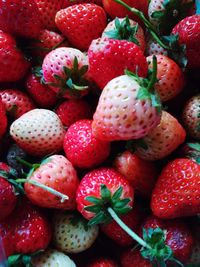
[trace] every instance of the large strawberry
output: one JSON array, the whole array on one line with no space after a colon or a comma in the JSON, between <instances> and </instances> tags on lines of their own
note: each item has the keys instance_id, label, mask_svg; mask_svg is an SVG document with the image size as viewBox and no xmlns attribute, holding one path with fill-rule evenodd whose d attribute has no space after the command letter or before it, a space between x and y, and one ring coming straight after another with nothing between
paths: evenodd
<instances>
[{"instance_id":1,"label":"large strawberry","mask_svg":"<svg viewBox=\"0 0 200 267\"><path fill-rule=\"evenodd\" d=\"M89 65L89 72L91 77L102 90L106 85L106 84L114 78L124 74L124 70L127 69L137 74L142 77L146 77L147 73L148 66L145 58L143 53L137 45L131 42L124 40L117 40L106 38L99 38L101 39L94 40L91 44L88 51ZM104 73L104 75L101 74Z\"/></svg>"},{"instance_id":2,"label":"large strawberry","mask_svg":"<svg viewBox=\"0 0 200 267\"><path fill-rule=\"evenodd\" d=\"M41 24L39 11L35 1L29 0L6 0L8 1L1 0L0 3L1 16L0 17L0 29L11 34L23 37L30 38L37 38L41 29Z\"/></svg>"},{"instance_id":3,"label":"large strawberry","mask_svg":"<svg viewBox=\"0 0 200 267\"><path fill-rule=\"evenodd\" d=\"M74 166L81 168L91 168L96 166L102 163L106 160L110 153L110 143L102 140L96 139L92 132L92 120L80 120L71 125L67 131L64 140L64 149L66 156Z\"/></svg>"},{"instance_id":4,"label":"large strawberry","mask_svg":"<svg viewBox=\"0 0 200 267\"><path fill-rule=\"evenodd\" d=\"M1 96L0 99L0 139L2 138L6 131L7 127L7 119L5 107L1 99Z\"/></svg>"},{"instance_id":5,"label":"large strawberry","mask_svg":"<svg viewBox=\"0 0 200 267\"><path fill-rule=\"evenodd\" d=\"M17 45L15 39L10 35L1 31L0 32L0 63L1 67L0 72L0 82L12 82L20 80L26 73L29 67L29 64L19 49L17 49Z\"/></svg>"},{"instance_id":6,"label":"large strawberry","mask_svg":"<svg viewBox=\"0 0 200 267\"><path fill-rule=\"evenodd\" d=\"M92 261L91 263L86 266L88 267L118 267L118 265L114 260L107 258L102 258L104 257L97 259Z\"/></svg>"},{"instance_id":7,"label":"large strawberry","mask_svg":"<svg viewBox=\"0 0 200 267\"><path fill-rule=\"evenodd\" d=\"M151 205L152 210L155 216L166 219L197 215L200 211L200 193L199 189L200 173L200 166L194 160L183 158L179 158L181 159L176 159L168 163L161 173L152 194Z\"/></svg>"},{"instance_id":8,"label":"large strawberry","mask_svg":"<svg viewBox=\"0 0 200 267\"><path fill-rule=\"evenodd\" d=\"M87 3L85 4L80 4L71 6L65 9L60 10L56 15L55 21L58 28L67 38L71 44L81 50L87 50L89 46L93 39L100 37L103 31L106 26L106 14L103 8L99 6L94 4Z\"/></svg>"},{"instance_id":9,"label":"large strawberry","mask_svg":"<svg viewBox=\"0 0 200 267\"><path fill-rule=\"evenodd\" d=\"M60 120L57 115L53 112L49 110L43 109L34 109L29 111L13 122L10 128L10 133L12 137L21 148L31 155L43 156L54 152L54 153L61 150L63 146L63 141L65 132L62 124Z\"/></svg>"},{"instance_id":10,"label":"large strawberry","mask_svg":"<svg viewBox=\"0 0 200 267\"><path fill-rule=\"evenodd\" d=\"M55 247L59 250L64 252L65 253L79 253L86 250L91 247L93 243L94 243L98 235L98 226L94 225L92 226L88 226L87 224L87 220L84 219L80 214L72 213L56 213L53 218L53 228L54 232L53 237L53 243Z\"/></svg>"}]
</instances>

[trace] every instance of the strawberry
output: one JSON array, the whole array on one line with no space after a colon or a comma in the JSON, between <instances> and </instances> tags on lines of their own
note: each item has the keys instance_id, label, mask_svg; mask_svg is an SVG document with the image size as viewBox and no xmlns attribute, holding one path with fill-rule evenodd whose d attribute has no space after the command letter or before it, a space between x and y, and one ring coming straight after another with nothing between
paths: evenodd
<instances>
[{"instance_id":1,"label":"strawberry","mask_svg":"<svg viewBox=\"0 0 200 267\"><path fill-rule=\"evenodd\" d=\"M195 95L197 96L194 96L188 100L184 107L182 115L182 119L188 134L193 138L197 139L198 141L200 138L200 131L199 133L200 127L200 95Z\"/></svg>"},{"instance_id":2,"label":"strawberry","mask_svg":"<svg viewBox=\"0 0 200 267\"><path fill-rule=\"evenodd\" d=\"M158 55L162 55L167 56L168 54L167 50L166 50L162 47L153 39L149 37L147 42L146 45L146 54L147 56Z\"/></svg>"},{"instance_id":3,"label":"strawberry","mask_svg":"<svg viewBox=\"0 0 200 267\"><path fill-rule=\"evenodd\" d=\"M140 267L153 267L153 265L147 260L142 257L139 250L137 249L135 249L129 248L122 253L121 258L121 266L124 267L131 267L135 266Z\"/></svg>"},{"instance_id":4,"label":"strawberry","mask_svg":"<svg viewBox=\"0 0 200 267\"><path fill-rule=\"evenodd\" d=\"M78 214L74 213L56 213L53 219L53 230L54 228L53 242L54 246L59 250L64 252L65 253L79 253L86 250L91 247L93 243L94 243L98 235L98 226L94 225L93 226L89 226L87 225L87 221L83 217Z\"/></svg>"},{"instance_id":5,"label":"strawberry","mask_svg":"<svg viewBox=\"0 0 200 267\"><path fill-rule=\"evenodd\" d=\"M25 183L24 187L27 197L35 204L39 206L48 208L65 209L69 209L71 210L75 208L75 196L76 190L78 186L78 179L75 170L72 165L64 156L60 155L54 155L45 159L39 164L33 165L33 169L29 174ZM63 196L55 195L48 191L43 188L43 185L47 186L56 191L67 196L64 200L62 197ZM40 184L40 186L37 185Z\"/></svg>"},{"instance_id":6,"label":"strawberry","mask_svg":"<svg viewBox=\"0 0 200 267\"><path fill-rule=\"evenodd\" d=\"M102 34L102 38L106 38L107 37L112 39L125 40L132 42L138 45L143 52L145 49L145 39L144 32L141 26L136 22L126 17L127 18L123 18L119 19L117 18L109 23L108 24L106 28L104 30Z\"/></svg>"},{"instance_id":7,"label":"strawberry","mask_svg":"<svg viewBox=\"0 0 200 267\"><path fill-rule=\"evenodd\" d=\"M199 52L200 40L200 30L199 32L200 24L200 15L194 15L185 18L178 23L172 30L172 34L178 34L180 44L186 45L186 53L188 61L188 68L199 68L200 66L200 56Z\"/></svg>"},{"instance_id":8,"label":"strawberry","mask_svg":"<svg viewBox=\"0 0 200 267\"><path fill-rule=\"evenodd\" d=\"M156 127L146 136L143 139L144 146L140 146L140 144L139 143L136 149L136 155L143 159L148 160L156 160L161 159L169 155L175 150L179 147L178 146L184 142L186 135L184 128L181 125L177 120L177 119L167 112L163 110L161 119L160 124Z\"/></svg>"},{"instance_id":9,"label":"strawberry","mask_svg":"<svg viewBox=\"0 0 200 267\"><path fill-rule=\"evenodd\" d=\"M77 48L81 50L87 50L89 46L93 39L100 37L103 31L106 26L106 14L103 8L97 5L90 3L80 4L71 6L64 9L60 10L56 15L55 21L58 28L67 38L72 45Z\"/></svg>"},{"instance_id":10,"label":"strawberry","mask_svg":"<svg viewBox=\"0 0 200 267\"><path fill-rule=\"evenodd\" d=\"M111 259L107 258L100 258L96 260L93 260L89 265L88 263L87 267L118 267L117 263Z\"/></svg>"},{"instance_id":11,"label":"strawberry","mask_svg":"<svg viewBox=\"0 0 200 267\"><path fill-rule=\"evenodd\" d=\"M48 53L43 62L42 69L44 80L50 87L54 91L60 96L68 98L72 98L73 96L77 96L84 95L86 90L83 89L88 89L87 84L85 77L87 73L88 67L88 61L86 56L80 51L76 49L72 48L58 48Z\"/></svg>"},{"instance_id":12,"label":"strawberry","mask_svg":"<svg viewBox=\"0 0 200 267\"><path fill-rule=\"evenodd\" d=\"M1 99L1 96L0 98L0 139L2 138L6 131L7 127L7 118L6 114L5 107Z\"/></svg>"},{"instance_id":13,"label":"strawberry","mask_svg":"<svg viewBox=\"0 0 200 267\"><path fill-rule=\"evenodd\" d=\"M200 211L200 198L199 187L200 171L200 167L194 160L183 158L179 158L181 159L176 159L168 163L166 167L162 171L158 179L152 194L151 205L152 210L155 216L161 218L166 219L197 215Z\"/></svg>"},{"instance_id":14,"label":"strawberry","mask_svg":"<svg viewBox=\"0 0 200 267\"><path fill-rule=\"evenodd\" d=\"M64 126L68 127L67 128L74 123L79 120L86 119L90 119L92 115L92 111L90 106L85 100L81 99L77 99L75 100L71 100L65 101L58 106L55 111L57 115L58 115Z\"/></svg>"},{"instance_id":15,"label":"strawberry","mask_svg":"<svg viewBox=\"0 0 200 267\"><path fill-rule=\"evenodd\" d=\"M2 31L0 31L0 62L1 66L0 75L0 82L14 82L20 80L26 73L29 67L29 63L28 62L24 57L20 50L18 50L16 46L16 42L12 36Z\"/></svg>"},{"instance_id":16,"label":"strawberry","mask_svg":"<svg viewBox=\"0 0 200 267\"><path fill-rule=\"evenodd\" d=\"M109 142L96 139L92 132L92 120L80 120L71 125L67 131L64 140L64 149L66 156L71 162L75 167L84 168L91 168L96 166L102 163L106 160L110 153L110 144Z\"/></svg>"},{"instance_id":17,"label":"strawberry","mask_svg":"<svg viewBox=\"0 0 200 267\"><path fill-rule=\"evenodd\" d=\"M35 2L36 1L28 0L10 0L6 1L2 0L0 2L1 17L0 18L0 29L8 33L22 37L29 38L37 38L41 29L41 24L39 11Z\"/></svg>"},{"instance_id":18,"label":"strawberry","mask_svg":"<svg viewBox=\"0 0 200 267\"><path fill-rule=\"evenodd\" d=\"M0 91L0 94L2 101L3 102L7 112L14 118L16 119L23 115L25 113L35 108L35 106L34 104L27 94L19 90L15 89L5 89Z\"/></svg>"},{"instance_id":19,"label":"strawberry","mask_svg":"<svg viewBox=\"0 0 200 267\"><path fill-rule=\"evenodd\" d=\"M63 0L56 0L58 1L50 0L34 0L35 4L36 3L39 10L41 20L43 28L45 28L49 30L56 30L55 20L55 16L58 11L62 8L62 4Z\"/></svg>"},{"instance_id":20,"label":"strawberry","mask_svg":"<svg viewBox=\"0 0 200 267\"><path fill-rule=\"evenodd\" d=\"M185 83L185 81L183 73L181 69L177 64L177 63L168 57L163 55L158 55L156 56L157 60L157 83L155 83L155 88L159 94L162 102L167 101L173 98L177 95L183 90ZM149 63L149 68L152 69L152 66L153 56L151 56L146 58Z\"/></svg>"},{"instance_id":21,"label":"strawberry","mask_svg":"<svg viewBox=\"0 0 200 267\"><path fill-rule=\"evenodd\" d=\"M87 3L93 3L97 5L102 6L102 0L77 0L73 1L69 0L63 0L62 10L63 9L64 9L70 6L78 4Z\"/></svg>"},{"instance_id":22,"label":"strawberry","mask_svg":"<svg viewBox=\"0 0 200 267\"><path fill-rule=\"evenodd\" d=\"M54 249L49 249L44 252L32 258L32 263L33 267L45 267L49 266L64 267L62 266L71 267L76 267L75 263L66 255L65 254Z\"/></svg>"},{"instance_id":23,"label":"strawberry","mask_svg":"<svg viewBox=\"0 0 200 267\"><path fill-rule=\"evenodd\" d=\"M10 167L6 164L2 162L0 162L0 211L1 209L0 217L0 221L4 220L7 216L11 214L14 209L16 205L17 199L15 193L14 187L4 178L4 172L8 173L10 171ZM2 174L3 172L3 176Z\"/></svg>"},{"instance_id":24,"label":"strawberry","mask_svg":"<svg viewBox=\"0 0 200 267\"><path fill-rule=\"evenodd\" d=\"M33 73L34 74L29 74L26 81L26 87L29 94L32 97L39 107L43 108L47 108L51 107L55 105L57 101L57 97L55 92L52 90L46 85L41 83L41 81L39 77L37 77L37 75Z\"/></svg>"},{"instance_id":25,"label":"strawberry","mask_svg":"<svg viewBox=\"0 0 200 267\"><path fill-rule=\"evenodd\" d=\"M144 160L139 158L138 156L134 154L129 151L125 151L114 160L114 165L115 169L125 177L131 184L135 190L135 193L138 193L138 195L149 198L151 195L152 190L155 184L158 173L158 172L154 163L150 162Z\"/></svg>"},{"instance_id":26,"label":"strawberry","mask_svg":"<svg viewBox=\"0 0 200 267\"><path fill-rule=\"evenodd\" d=\"M94 40L91 44L88 51L89 65L89 72L91 77L98 86L102 89L106 86L106 84L114 78L124 74L124 70L127 69L133 72L137 72L138 75L142 77L146 77L147 73L147 68L148 68L147 64L146 59L143 54L139 47L135 44L131 42L124 40L117 40L106 38L99 38L101 39ZM101 74L104 73L104 75Z\"/></svg>"},{"instance_id":27,"label":"strawberry","mask_svg":"<svg viewBox=\"0 0 200 267\"><path fill-rule=\"evenodd\" d=\"M26 254L36 252L36 251L46 249L51 239L51 229L47 219L42 212L37 209L25 200L18 205L12 214L0 223L0 234L2 238L5 251L7 256L15 254ZM12 215L15 214L15 216Z\"/></svg>"}]
</instances>

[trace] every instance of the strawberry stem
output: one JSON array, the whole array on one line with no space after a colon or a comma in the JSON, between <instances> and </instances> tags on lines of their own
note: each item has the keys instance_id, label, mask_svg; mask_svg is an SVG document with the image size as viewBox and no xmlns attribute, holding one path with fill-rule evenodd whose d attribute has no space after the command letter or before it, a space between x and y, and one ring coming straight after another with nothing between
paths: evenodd
<instances>
[{"instance_id":1,"label":"strawberry stem","mask_svg":"<svg viewBox=\"0 0 200 267\"><path fill-rule=\"evenodd\" d=\"M30 163L18 157L16 157L17 161L23 165L29 167L29 168L33 168L33 165Z\"/></svg>"},{"instance_id":2,"label":"strawberry stem","mask_svg":"<svg viewBox=\"0 0 200 267\"><path fill-rule=\"evenodd\" d=\"M61 198L61 203L62 203L70 198L66 195L61 193L54 189L50 187L40 183L36 181L24 179L17 179L16 182L19 183L27 183L32 184L49 192L54 195L59 196L57 197Z\"/></svg>"},{"instance_id":3,"label":"strawberry stem","mask_svg":"<svg viewBox=\"0 0 200 267\"><path fill-rule=\"evenodd\" d=\"M107 210L110 215L117 224L130 236L143 247L145 247L149 249L151 249L151 247L141 238L135 233L121 220L113 209L109 207Z\"/></svg>"}]
</instances>

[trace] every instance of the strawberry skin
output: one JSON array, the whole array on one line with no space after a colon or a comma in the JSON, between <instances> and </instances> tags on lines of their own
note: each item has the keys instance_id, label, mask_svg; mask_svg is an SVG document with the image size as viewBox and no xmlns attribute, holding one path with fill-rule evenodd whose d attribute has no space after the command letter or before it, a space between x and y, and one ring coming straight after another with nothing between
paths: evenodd
<instances>
[{"instance_id":1,"label":"strawberry skin","mask_svg":"<svg viewBox=\"0 0 200 267\"><path fill-rule=\"evenodd\" d=\"M100 258L96 260L95 260L91 263L86 266L88 267L118 267L117 263L110 259L106 258Z\"/></svg>"},{"instance_id":2,"label":"strawberry skin","mask_svg":"<svg viewBox=\"0 0 200 267\"><path fill-rule=\"evenodd\" d=\"M0 140L5 133L7 128L7 119L5 107L1 99L1 96L0 99Z\"/></svg>"},{"instance_id":3,"label":"strawberry skin","mask_svg":"<svg viewBox=\"0 0 200 267\"><path fill-rule=\"evenodd\" d=\"M78 4L87 3L92 3L97 5L102 6L102 0L79 0L73 1L67 0L63 0L62 10L63 9L64 9L70 6Z\"/></svg>"},{"instance_id":4,"label":"strawberry skin","mask_svg":"<svg viewBox=\"0 0 200 267\"><path fill-rule=\"evenodd\" d=\"M55 21L58 28L67 38L71 44L81 50L87 50L92 40L96 39L101 36L103 31L106 26L106 14L103 8L99 6L94 4L87 3L85 4L80 4L71 6L65 9L60 10L56 15Z\"/></svg>"},{"instance_id":5,"label":"strawberry skin","mask_svg":"<svg viewBox=\"0 0 200 267\"><path fill-rule=\"evenodd\" d=\"M160 218L167 219L189 216L193 216L197 215L200 211L200 194L199 190L200 172L200 167L197 163L192 160L183 158L181 159L176 159L168 163L161 173L158 179L152 194L151 204L151 208L155 216Z\"/></svg>"},{"instance_id":6,"label":"strawberry skin","mask_svg":"<svg viewBox=\"0 0 200 267\"><path fill-rule=\"evenodd\" d=\"M27 38L37 38L41 29L41 24L39 11L35 2L36 1L28 0L6 0L8 1L1 0L0 3L1 16L0 19L0 29L4 31L13 35L14 35Z\"/></svg>"},{"instance_id":7,"label":"strawberry skin","mask_svg":"<svg viewBox=\"0 0 200 267\"><path fill-rule=\"evenodd\" d=\"M76 190L78 186L78 179L75 170L72 165L64 156L60 155L54 155L49 157L42 162L39 168L34 171L30 176L27 177L28 181L35 181L42 184L52 188L61 193L62 193L70 198L64 201L51 193L41 188L31 184L25 182L25 191L28 198L35 204L42 207L60 209L69 209L71 210L75 208L75 196Z\"/></svg>"},{"instance_id":8,"label":"strawberry skin","mask_svg":"<svg viewBox=\"0 0 200 267\"><path fill-rule=\"evenodd\" d=\"M146 45L146 49L145 53L147 56L158 55L162 55L166 56L168 55L167 50L166 50L157 43L153 38L149 37Z\"/></svg>"},{"instance_id":9,"label":"strawberry skin","mask_svg":"<svg viewBox=\"0 0 200 267\"><path fill-rule=\"evenodd\" d=\"M117 40L106 38L100 38L96 40L93 40L90 46L88 51L89 65L89 70L90 76L98 86L102 89L106 86L106 84L114 78L124 74L124 70L128 69L128 70L133 72L137 72L138 76L146 77L147 73L148 67L146 60L143 53L137 45L131 42L124 40ZM104 75L101 74L104 73Z\"/></svg>"},{"instance_id":10,"label":"strawberry skin","mask_svg":"<svg viewBox=\"0 0 200 267\"><path fill-rule=\"evenodd\" d=\"M121 256L121 266L124 267L131 267L135 266L140 267L153 267L153 265L147 260L142 257L139 250L137 249L133 249L131 248L124 251Z\"/></svg>"}]
</instances>

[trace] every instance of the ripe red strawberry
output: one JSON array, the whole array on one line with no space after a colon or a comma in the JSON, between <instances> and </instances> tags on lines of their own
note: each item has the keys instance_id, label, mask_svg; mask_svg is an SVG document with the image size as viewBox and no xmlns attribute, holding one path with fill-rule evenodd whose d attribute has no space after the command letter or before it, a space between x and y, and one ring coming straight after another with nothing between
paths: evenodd
<instances>
[{"instance_id":1,"label":"ripe red strawberry","mask_svg":"<svg viewBox=\"0 0 200 267\"><path fill-rule=\"evenodd\" d=\"M41 29L41 27L40 14L36 4L35 1L29 0L6 0L8 1L1 0L0 3L1 16L0 19L0 29L11 34L27 38L37 38Z\"/></svg>"},{"instance_id":2,"label":"ripe red strawberry","mask_svg":"<svg viewBox=\"0 0 200 267\"><path fill-rule=\"evenodd\" d=\"M200 95L196 95L189 99L185 105L184 110L183 108L182 119L188 134L193 138L200 140L200 100Z\"/></svg>"},{"instance_id":3,"label":"ripe red strawberry","mask_svg":"<svg viewBox=\"0 0 200 267\"><path fill-rule=\"evenodd\" d=\"M57 115L53 112L49 110L43 109L34 109L29 111L13 122L10 128L10 133L12 137L19 146L29 154L42 157L51 153L55 153L61 150L63 146L63 141L65 132L62 124L60 120Z\"/></svg>"},{"instance_id":4,"label":"ripe red strawberry","mask_svg":"<svg viewBox=\"0 0 200 267\"><path fill-rule=\"evenodd\" d=\"M90 106L85 100L81 99L76 99L78 100L71 100L65 101L58 106L55 111L59 117L65 127L66 125L67 129L69 126L79 120L86 119L90 119L92 115L92 111Z\"/></svg>"},{"instance_id":5,"label":"ripe red strawberry","mask_svg":"<svg viewBox=\"0 0 200 267\"><path fill-rule=\"evenodd\" d=\"M6 131L7 127L7 118L6 114L5 107L1 99L1 96L0 98L0 139L2 138Z\"/></svg>"},{"instance_id":6,"label":"ripe red strawberry","mask_svg":"<svg viewBox=\"0 0 200 267\"><path fill-rule=\"evenodd\" d=\"M85 3L93 3L97 5L102 6L102 0L79 0L73 1L67 0L63 0L62 9L66 8L73 5Z\"/></svg>"},{"instance_id":7,"label":"ripe red strawberry","mask_svg":"<svg viewBox=\"0 0 200 267\"><path fill-rule=\"evenodd\" d=\"M100 258L99 259L92 261L89 265L88 263L87 267L118 267L117 263L114 260L106 258Z\"/></svg>"},{"instance_id":8,"label":"ripe red strawberry","mask_svg":"<svg viewBox=\"0 0 200 267\"><path fill-rule=\"evenodd\" d=\"M2 222L0 224L0 234L2 238L5 251L7 256L15 254L25 254L37 252L38 250L42 250L46 249L51 239L51 231L50 226L47 219L43 213L30 204L27 200L23 200L16 208L12 214Z\"/></svg>"},{"instance_id":9,"label":"ripe red strawberry","mask_svg":"<svg viewBox=\"0 0 200 267\"><path fill-rule=\"evenodd\" d=\"M2 101L3 102L7 112L10 113L11 116L16 119L23 115L25 113L35 108L35 106L33 102L26 93L23 92L17 89L5 89L0 91L0 94Z\"/></svg>"},{"instance_id":10,"label":"ripe red strawberry","mask_svg":"<svg viewBox=\"0 0 200 267\"><path fill-rule=\"evenodd\" d=\"M72 45L81 50L87 50L92 40L96 39L101 36L103 31L106 26L106 14L103 8L99 6L94 4L87 3L85 4L80 4L71 6L65 9L60 10L56 15L55 21L58 28L67 38Z\"/></svg>"},{"instance_id":11,"label":"ripe red strawberry","mask_svg":"<svg viewBox=\"0 0 200 267\"><path fill-rule=\"evenodd\" d=\"M143 52L144 52L146 43L145 40L144 32L141 26L136 22L126 17L127 18L123 18L119 19L117 18L109 23L108 24L106 28L104 30L102 36L104 38L108 38L122 40L126 40L134 43L138 45Z\"/></svg>"},{"instance_id":12,"label":"ripe red strawberry","mask_svg":"<svg viewBox=\"0 0 200 267\"><path fill-rule=\"evenodd\" d=\"M56 14L62 7L63 0L55 0L57 1L51 0L34 0L38 7L42 24L43 28L50 30L56 30L55 20L55 16Z\"/></svg>"},{"instance_id":13,"label":"ripe red strawberry","mask_svg":"<svg viewBox=\"0 0 200 267\"><path fill-rule=\"evenodd\" d=\"M121 266L124 267L131 267L135 266L140 267L153 267L153 266L150 261L147 260L142 257L140 251L137 249L129 248L122 253L121 258Z\"/></svg>"},{"instance_id":14,"label":"ripe red strawberry","mask_svg":"<svg viewBox=\"0 0 200 267\"><path fill-rule=\"evenodd\" d=\"M128 180L135 190L135 193L137 193L142 196L146 197L150 197L157 178L158 172L154 163L146 161L142 159L141 159L136 155L128 151L125 151L114 160L114 166L117 171L123 175Z\"/></svg>"},{"instance_id":15,"label":"ripe red strawberry","mask_svg":"<svg viewBox=\"0 0 200 267\"><path fill-rule=\"evenodd\" d=\"M146 219L145 220L142 226L145 230L159 228L163 230L165 233L166 238L165 242L167 246L168 246L172 249L174 257L183 263L187 262L191 254L193 243L193 237L191 231L185 223L180 220L161 220L153 216L151 216Z\"/></svg>"},{"instance_id":16,"label":"ripe red strawberry","mask_svg":"<svg viewBox=\"0 0 200 267\"><path fill-rule=\"evenodd\" d=\"M27 78L26 83L26 87L29 94L32 97L39 107L43 108L47 108L51 107L55 105L57 100L56 93L52 90L46 85L41 83L41 79L34 74L30 74Z\"/></svg>"},{"instance_id":17,"label":"ripe red strawberry","mask_svg":"<svg viewBox=\"0 0 200 267\"><path fill-rule=\"evenodd\" d=\"M60 96L67 97L65 98L70 98L84 95L88 91L83 89L88 89L86 80L85 79L87 74L88 66L88 61L86 55L80 51L76 49L72 48L57 48L49 53L45 58L43 62L42 69L44 80L50 87L54 91Z\"/></svg>"},{"instance_id":18,"label":"ripe red strawberry","mask_svg":"<svg viewBox=\"0 0 200 267\"><path fill-rule=\"evenodd\" d=\"M186 133L184 129L181 125L177 120L177 119L167 112L163 110L161 120L159 125L152 130L148 135L143 138L143 142L146 146L144 148L138 145L138 146L135 153L141 158L145 159L146 160L156 160L161 159L169 155L175 150L179 147L178 146L184 142L186 135Z\"/></svg>"},{"instance_id":19,"label":"ripe red strawberry","mask_svg":"<svg viewBox=\"0 0 200 267\"><path fill-rule=\"evenodd\" d=\"M188 67L191 68L199 68L200 66L200 53L199 49L200 45L200 30L199 32L200 24L200 15L192 15L194 16L187 17L182 20L176 25L172 31L172 34L178 34L179 38L179 43L182 44L186 45L186 53L188 61Z\"/></svg>"},{"instance_id":20,"label":"ripe red strawberry","mask_svg":"<svg viewBox=\"0 0 200 267\"><path fill-rule=\"evenodd\" d=\"M29 67L29 63L28 62L24 57L20 50L18 50L16 46L16 42L12 36L8 34L1 31L0 32L0 63L1 67L0 72L0 82L12 82L20 80L26 73Z\"/></svg>"},{"instance_id":21,"label":"ripe red strawberry","mask_svg":"<svg viewBox=\"0 0 200 267\"><path fill-rule=\"evenodd\" d=\"M96 139L92 132L92 120L80 120L71 125L67 131L64 140L64 149L66 156L75 167L84 168L91 168L96 166L102 163L106 160L110 153L110 144L109 142Z\"/></svg>"},{"instance_id":22,"label":"ripe red strawberry","mask_svg":"<svg viewBox=\"0 0 200 267\"><path fill-rule=\"evenodd\" d=\"M0 217L0 221L4 220L8 215L10 215L13 210L14 210L17 200L15 193L14 187L5 179L1 172L6 172L6 173L10 171L10 169L8 165L2 162L0 162L0 211L1 209Z\"/></svg>"},{"instance_id":23,"label":"ripe red strawberry","mask_svg":"<svg viewBox=\"0 0 200 267\"><path fill-rule=\"evenodd\" d=\"M27 181L24 186L27 197L35 204L42 207L50 208L63 209L67 209L71 210L75 208L75 198L76 190L78 186L78 179L75 170L72 165L64 156L60 155L54 155L47 158L39 164L36 169L34 168L32 173L27 177ZM48 191L36 185L32 184L32 182L36 182L49 187L64 195L68 196L68 199L63 199L57 195L55 195Z\"/></svg>"},{"instance_id":24,"label":"ripe red strawberry","mask_svg":"<svg viewBox=\"0 0 200 267\"><path fill-rule=\"evenodd\" d=\"M199 189L200 171L200 167L194 160L188 159L180 158L182 159L176 159L168 163L161 173L158 179L155 187L152 194L151 205L152 210L155 216L165 219L175 218L189 216L193 216L197 215L200 211L200 194Z\"/></svg>"},{"instance_id":25,"label":"ripe red strawberry","mask_svg":"<svg viewBox=\"0 0 200 267\"><path fill-rule=\"evenodd\" d=\"M99 38L101 39L94 40L91 44L88 51L89 65L89 72L91 77L98 86L102 89L106 86L106 84L114 78L124 74L124 70L127 69L135 73L142 77L146 77L148 65L147 64L146 59L143 54L139 47L135 44L131 42L124 40L117 40L105 38ZM104 75L101 74L104 73Z\"/></svg>"},{"instance_id":26,"label":"ripe red strawberry","mask_svg":"<svg viewBox=\"0 0 200 267\"><path fill-rule=\"evenodd\" d=\"M185 81L183 73L181 69L177 64L177 63L168 57L163 55L158 55L156 56L157 60L157 83L155 83L155 88L159 94L162 102L167 101L173 98L177 95L183 90L185 83ZM152 65L153 57L151 56L146 58L149 63L149 68L152 69Z\"/></svg>"}]
</instances>

